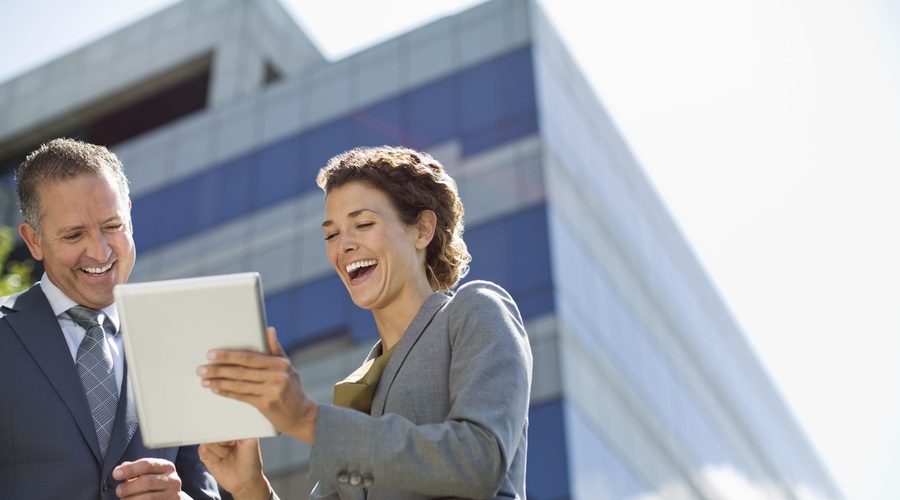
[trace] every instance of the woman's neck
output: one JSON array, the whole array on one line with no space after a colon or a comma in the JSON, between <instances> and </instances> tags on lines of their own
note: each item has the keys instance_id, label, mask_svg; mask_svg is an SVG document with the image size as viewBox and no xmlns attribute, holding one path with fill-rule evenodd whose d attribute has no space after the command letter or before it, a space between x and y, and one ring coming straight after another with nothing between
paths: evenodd
<instances>
[{"instance_id":1,"label":"woman's neck","mask_svg":"<svg viewBox=\"0 0 900 500\"><path fill-rule=\"evenodd\" d=\"M373 315L382 343L383 351L386 351L398 343L424 303L433 293L430 287L424 288L420 287L406 297L399 298L387 307L373 311Z\"/></svg>"}]
</instances>

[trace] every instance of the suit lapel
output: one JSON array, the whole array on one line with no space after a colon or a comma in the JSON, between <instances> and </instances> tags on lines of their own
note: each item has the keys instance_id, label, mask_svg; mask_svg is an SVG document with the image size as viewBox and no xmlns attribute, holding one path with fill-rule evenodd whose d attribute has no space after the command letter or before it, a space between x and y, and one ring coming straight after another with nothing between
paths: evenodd
<instances>
[{"instance_id":1,"label":"suit lapel","mask_svg":"<svg viewBox=\"0 0 900 500\"><path fill-rule=\"evenodd\" d=\"M433 293L425 302L409 326L396 347L381 377L373 399L371 412L371 416L379 416L383 415L387 395L396 376L411 350L431 322L438 311L450 300L450 296L443 293Z\"/></svg>"},{"instance_id":2,"label":"suit lapel","mask_svg":"<svg viewBox=\"0 0 900 500\"><path fill-rule=\"evenodd\" d=\"M91 448L98 462L102 462L99 446L89 406L71 354L63 336L62 329L38 283L19 296L11 308L5 308L7 312L5 318L9 324L41 369L71 413L85 439Z\"/></svg>"}]
</instances>

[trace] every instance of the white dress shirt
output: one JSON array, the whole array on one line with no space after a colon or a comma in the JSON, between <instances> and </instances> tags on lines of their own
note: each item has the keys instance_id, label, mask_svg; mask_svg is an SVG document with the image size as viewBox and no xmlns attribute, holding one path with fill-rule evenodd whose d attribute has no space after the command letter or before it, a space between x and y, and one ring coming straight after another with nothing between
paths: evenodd
<instances>
[{"instance_id":1,"label":"white dress shirt","mask_svg":"<svg viewBox=\"0 0 900 500\"><path fill-rule=\"evenodd\" d=\"M65 313L72 307L78 304L67 296L57 287L52 283L45 272L39 283L43 292L47 298L62 330L74 363L76 359L79 346L86 333L85 329L80 326ZM120 392L124 370L124 353L120 335L114 335L106 331L105 338L112 355L117 386ZM116 306L113 304L99 311L114 324L115 331L119 332L119 320ZM101 317L101 323L105 320Z\"/></svg>"}]
</instances>

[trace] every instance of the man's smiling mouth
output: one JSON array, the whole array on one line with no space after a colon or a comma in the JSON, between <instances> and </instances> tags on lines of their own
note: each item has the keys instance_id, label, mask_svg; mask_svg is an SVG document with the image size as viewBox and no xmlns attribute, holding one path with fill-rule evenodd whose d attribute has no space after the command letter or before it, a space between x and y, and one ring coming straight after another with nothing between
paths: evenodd
<instances>
[{"instance_id":1,"label":"man's smiling mouth","mask_svg":"<svg viewBox=\"0 0 900 500\"><path fill-rule=\"evenodd\" d=\"M113 265L113 262L105 266L97 268L95 267L87 267L80 269L85 273L92 276L99 276L104 274L110 270Z\"/></svg>"}]
</instances>

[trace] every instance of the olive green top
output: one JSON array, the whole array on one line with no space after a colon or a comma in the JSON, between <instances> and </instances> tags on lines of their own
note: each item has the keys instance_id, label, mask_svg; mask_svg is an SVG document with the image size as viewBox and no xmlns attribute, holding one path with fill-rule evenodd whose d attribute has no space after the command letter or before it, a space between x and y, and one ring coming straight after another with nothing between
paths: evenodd
<instances>
[{"instance_id":1,"label":"olive green top","mask_svg":"<svg viewBox=\"0 0 900 500\"><path fill-rule=\"evenodd\" d=\"M397 343L391 349L374 358L369 359L360 367L342 381L335 384L333 403L334 405L358 410L368 414L371 410L374 394L385 368Z\"/></svg>"}]
</instances>

